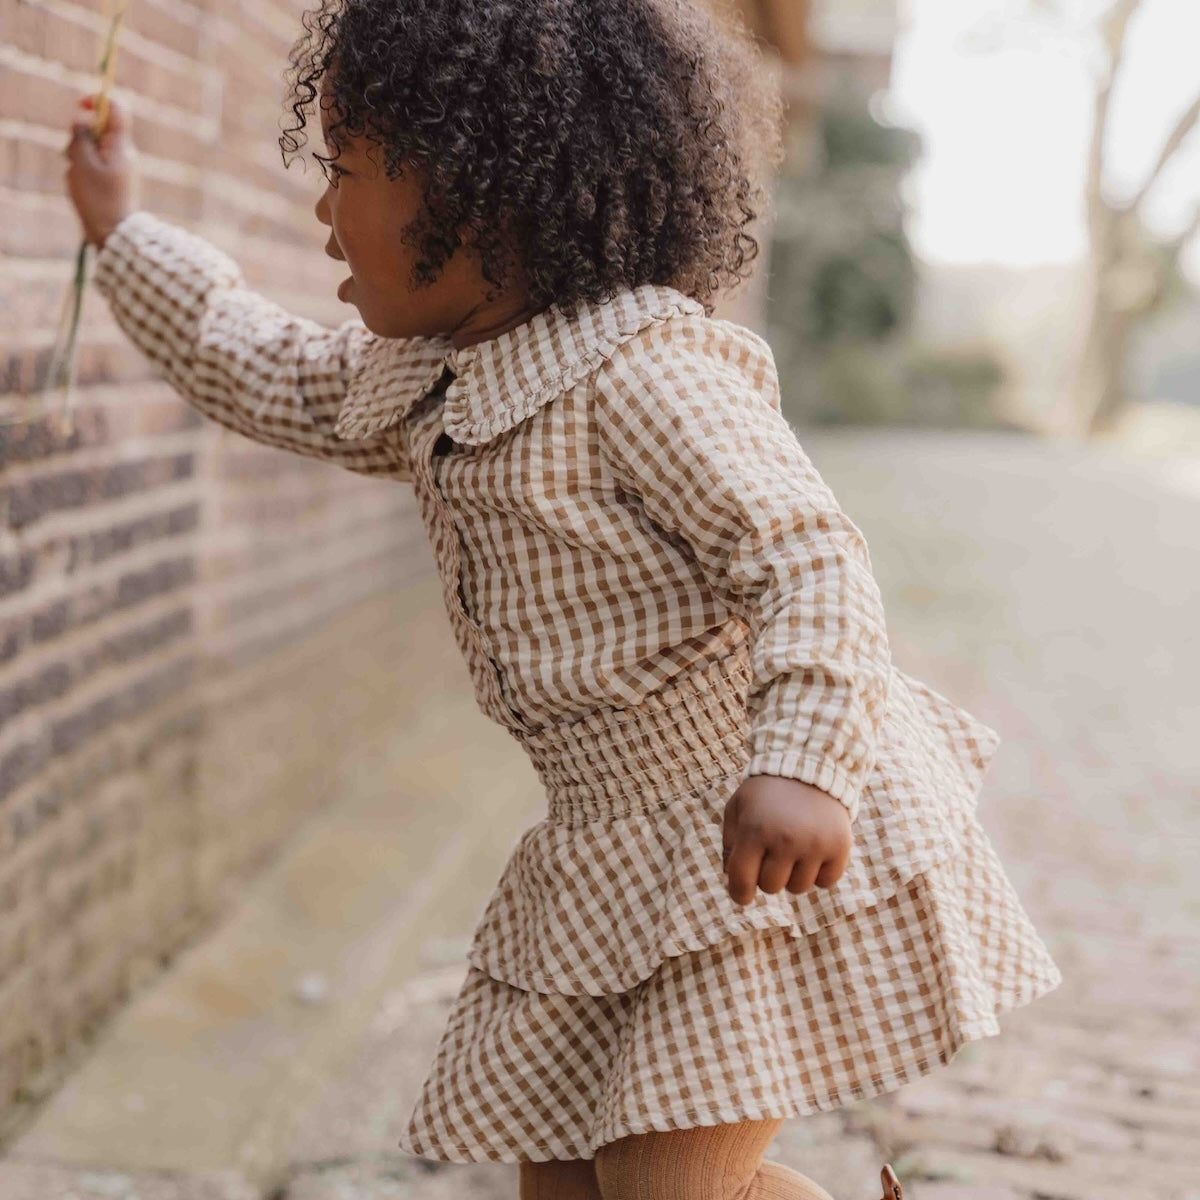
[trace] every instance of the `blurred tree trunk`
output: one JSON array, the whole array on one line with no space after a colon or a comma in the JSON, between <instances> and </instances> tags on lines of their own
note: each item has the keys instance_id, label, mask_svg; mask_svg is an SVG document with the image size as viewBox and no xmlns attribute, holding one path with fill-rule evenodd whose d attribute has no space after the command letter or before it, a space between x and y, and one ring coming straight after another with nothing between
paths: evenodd
<instances>
[{"instance_id":1,"label":"blurred tree trunk","mask_svg":"<svg viewBox=\"0 0 1200 1200\"><path fill-rule=\"evenodd\" d=\"M1088 164L1087 191L1091 300L1074 383L1072 413L1086 435L1111 431L1128 402L1124 382L1132 336L1140 322L1161 304L1171 283L1178 275L1181 254L1200 226L1200 207L1188 227L1168 244L1157 243L1148 235L1142 217L1144 202L1165 169L1200 122L1200 95L1181 116L1165 141L1152 171L1129 203L1118 204L1107 198L1105 184L1105 144L1110 124L1112 93L1121 68L1130 22L1143 0L1117 0L1104 19L1103 38L1108 55L1108 67L1095 97L1094 118Z\"/></svg>"},{"instance_id":2,"label":"blurred tree trunk","mask_svg":"<svg viewBox=\"0 0 1200 1200\"><path fill-rule=\"evenodd\" d=\"M811 68L811 47L809 39L809 0L706 0L708 7L719 17L731 9L740 16L748 28L766 47L781 72L789 125L794 127L810 120L811 114L804 98L809 90L797 82L803 72ZM748 232L759 241L760 252L754 263L753 273L736 295L723 298L715 305L714 316L744 325L761 334L765 334L770 252L774 228L774 216L765 214L748 228ZM798 140L789 134L789 143Z\"/></svg>"}]
</instances>

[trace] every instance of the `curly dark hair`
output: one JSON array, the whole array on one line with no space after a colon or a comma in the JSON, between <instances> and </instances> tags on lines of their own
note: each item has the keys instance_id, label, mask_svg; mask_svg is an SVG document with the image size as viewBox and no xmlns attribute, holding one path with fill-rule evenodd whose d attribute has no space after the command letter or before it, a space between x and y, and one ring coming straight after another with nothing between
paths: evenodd
<instances>
[{"instance_id":1,"label":"curly dark hair","mask_svg":"<svg viewBox=\"0 0 1200 1200\"><path fill-rule=\"evenodd\" d=\"M424 205L405 237L417 250L413 287L432 283L463 240L479 253L485 282L502 287L517 253L534 302L573 311L577 301L603 301L622 289L649 283L670 285L714 310L713 298L748 277L761 247L745 229L770 209L769 175L783 160L783 105L778 80L758 44L733 9L707 12L699 0L328 0L307 13L289 59L287 101L296 120L279 138L286 166L303 144L306 112L326 87L330 148L339 154L338 129L382 146L388 179L418 169Z\"/></svg>"}]
</instances>

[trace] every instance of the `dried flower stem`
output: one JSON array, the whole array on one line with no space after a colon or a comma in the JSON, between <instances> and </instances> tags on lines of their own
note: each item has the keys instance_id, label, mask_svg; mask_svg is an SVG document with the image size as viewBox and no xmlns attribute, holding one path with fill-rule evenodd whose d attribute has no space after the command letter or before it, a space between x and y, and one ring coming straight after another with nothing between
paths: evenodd
<instances>
[{"instance_id":1,"label":"dried flower stem","mask_svg":"<svg viewBox=\"0 0 1200 1200\"><path fill-rule=\"evenodd\" d=\"M47 394L61 389L64 393L63 410L54 417L57 432L68 437L73 431L73 412L77 341L90 266L89 252L90 244L84 238L77 253L74 277L66 295L41 397L39 410L5 424L34 420L49 410L46 400ZM91 130L92 139L98 140L108 125L109 99L115 74L116 54L121 26L129 5L129 0L107 1L109 24L103 51L98 68L101 79Z\"/></svg>"}]
</instances>

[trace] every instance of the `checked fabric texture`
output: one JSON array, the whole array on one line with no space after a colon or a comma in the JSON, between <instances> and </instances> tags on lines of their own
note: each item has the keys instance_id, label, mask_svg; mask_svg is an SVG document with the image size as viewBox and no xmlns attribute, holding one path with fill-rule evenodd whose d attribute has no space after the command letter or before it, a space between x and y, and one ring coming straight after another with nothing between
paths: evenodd
<instances>
[{"instance_id":1,"label":"checked fabric texture","mask_svg":"<svg viewBox=\"0 0 1200 1200\"><path fill-rule=\"evenodd\" d=\"M461 349L445 338L380 339L354 318L333 329L294 315L248 288L235 262L210 242L143 210L118 224L97 256L94 279L118 324L183 398L211 419L258 441L411 487L441 575L446 611L483 710L527 750L545 791L546 817L521 834L476 926L465 980L401 1146L447 1162L589 1157L602 1142L631 1132L819 1111L894 1087L947 1061L964 1041L997 1033L997 1016L1056 987L1062 978L1007 879L975 811L984 775L1001 741L995 730L891 662L883 607L863 535L838 504L780 410L778 378L768 343L667 285L644 285L569 313L553 305L514 330ZM856 837L847 869L834 887L732 903L722 879L721 811L749 774L778 774L818 786L846 806Z\"/></svg>"}]
</instances>

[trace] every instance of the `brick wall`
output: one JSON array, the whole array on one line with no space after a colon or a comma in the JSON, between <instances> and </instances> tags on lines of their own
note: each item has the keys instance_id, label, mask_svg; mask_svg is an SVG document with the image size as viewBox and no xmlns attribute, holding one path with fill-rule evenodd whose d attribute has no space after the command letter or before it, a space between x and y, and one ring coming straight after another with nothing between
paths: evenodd
<instances>
[{"instance_id":1,"label":"brick wall","mask_svg":"<svg viewBox=\"0 0 1200 1200\"><path fill-rule=\"evenodd\" d=\"M64 440L43 423L0 428L0 1126L18 1120L22 1101L44 1092L98 1021L210 919L298 821L359 775L345 766L389 718L364 701L391 685L385 657L375 678L348 677L337 648L361 645L379 625L379 596L432 568L408 490L252 444L197 417L147 367L94 292L88 296L79 356L76 429ZM286 57L305 5L291 0L133 0L122 42L115 83L130 104L143 165L143 206L213 240L239 261L251 285L296 311L333 325L351 313L333 297L339 268L320 252L326 236L312 212L323 183L314 167L284 170L277 145ZM99 0L0 0L0 408L7 409L43 372L81 232L63 185L67 131L78 99L93 89L105 9Z\"/></svg>"}]
</instances>

